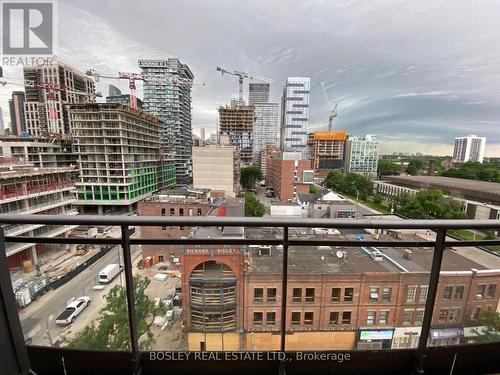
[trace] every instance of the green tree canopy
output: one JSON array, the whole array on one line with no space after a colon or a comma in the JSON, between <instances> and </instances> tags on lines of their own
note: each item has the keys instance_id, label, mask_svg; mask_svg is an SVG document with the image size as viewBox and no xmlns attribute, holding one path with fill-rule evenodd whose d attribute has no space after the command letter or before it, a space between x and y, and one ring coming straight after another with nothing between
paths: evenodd
<instances>
[{"instance_id":1,"label":"green tree canopy","mask_svg":"<svg viewBox=\"0 0 500 375\"><path fill-rule=\"evenodd\" d=\"M462 209L462 203L459 201L449 197L444 197L442 191L436 189L419 191L416 197L410 198L407 196L404 203L397 209L398 213L409 218L416 219L465 219L466 216Z\"/></svg>"},{"instance_id":2,"label":"green tree canopy","mask_svg":"<svg viewBox=\"0 0 500 375\"><path fill-rule=\"evenodd\" d=\"M259 167L255 166L247 166L249 167L245 167L241 168L240 173L240 184L244 187L248 189L253 187L256 181L259 181L263 179L262 173Z\"/></svg>"},{"instance_id":3,"label":"green tree canopy","mask_svg":"<svg viewBox=\"0 0 500 375\"><path fill-rule=\"evenodd\" d=\"M460 178L493 182L500 182L500 163L493 161L491 162L480 163L476 162L468 162L461 164L456 168L450 169L441 173L442 176Z\"/></svg>"},{"instance_id":4,"label":"green tree canopy","mask_svg":"<svg viewBox=\"0 0 500 375\"><path fill-rule=\"evenodd\" d=\"M254 194L250 193L244 193L243 196L245 199L245 216L248 217L261 217L265 214L266 210L265 205L262 203L256 198Z\"/></svg>"},{"instance_id":5,"label":"green tree canopy","mask_svg":"<svg viewBox=\"0 0 500 375\"><path fill-rule=\"evenodd\" d=\"M347 195L354 196L359 195L363 200L366 196L371 195L372 189L372 184L371 180L361 175L353 173L341 174L343 173L335 171L329 173L325 179L323 184L326 187Z\"/></svg>"},{"instance_id":6,"label":"green tree canopy","mask_svg":"<svg viewBox=\"0 0 500 375\"><path fill-rule=\"evenodd\" d=\"M131 350L131 343L129 327L127 301L125 288L119 285L115 285L105 297L106 303L105 307L100 312L96 324L92 323L84 328L84 330L67 345L71 348L84 349ZM164 313L164 307L155 308L154 302L150 300L144 291L150 283L150 279L134 276L134 283L136 294L135 308L137 321L137 333L139 338L145 334L146 339L141 340L141 349L150 349L153 342L152 335L150 328L154 315L160 313Z\"/></svg>"},{"instance_id":7,"label":"green tree canopy","mask_svg":"<svg viewBox=\"0 0 500 375\"><path fill-rule=\"evenodd\" d=\"M416 159L412 159L408 164L406 168L406 172L411 175L415 175L420 171L424 169L425 169L426 165L422 160Z\"/></svg>"},{"instance_id":8,"label":"green tree canopy","mask_svg":"<svg viewBox=\"0 0 500 375\"><path fill-rule=\"evenodd\" d=\"M475 337L475 341L482 342L500 342L500 314L492 309L483 307L479 313L479 324L483 326L484 328L475 332L479 335Z\"/></svg>"},{"instance_id":9,"label":"green tree canopy","mask_svg":"<svg viewBox=\"0 0 500 375\"><path fill-rule=\"evenodd\" d=\"M378 166L377 171L382 175L392 175L399 174L403 171L403 167L399 164L398 164L386 159L382 159L378 161Z\"/></svg>"}]
</instances>

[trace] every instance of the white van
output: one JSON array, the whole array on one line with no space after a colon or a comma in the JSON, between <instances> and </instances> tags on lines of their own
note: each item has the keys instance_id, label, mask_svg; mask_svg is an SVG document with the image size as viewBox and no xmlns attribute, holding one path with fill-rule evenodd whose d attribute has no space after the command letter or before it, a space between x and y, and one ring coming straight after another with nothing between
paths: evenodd
<instances>
[{"instance_id":1,"label":"white van","mask_svg":"<svg viewBox=\"0 0 500 375\"><path fill-rule=\"evenodd\" d=\"M106 284L110 282L122 271L123 267L122 265L116 264L109 264L99 272L99 281L100 283L104 283Z\"/></svg>"}]
</instances>

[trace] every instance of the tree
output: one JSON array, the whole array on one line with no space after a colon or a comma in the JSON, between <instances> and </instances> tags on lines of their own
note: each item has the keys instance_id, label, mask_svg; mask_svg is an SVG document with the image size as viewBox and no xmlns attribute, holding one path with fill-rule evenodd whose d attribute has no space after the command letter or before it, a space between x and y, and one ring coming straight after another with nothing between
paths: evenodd
<instances>
[{"instance_id":1,"label":"tree","mask_svg":"<svg viewBox=\"0 0 500 375\"><path fill-rule=\"evenodd\" d=\"M379 159L377 171L382 175L394 175L399 174L402 172L403 168L402 166L398 164L386 159L381 159L380 161Z\"/></svg>"},{"instance_id":2,"label":"tree","mask_svg":"<svg viewBox=\"0 0 500 375\"><path fill-rule=\"evenodd\" d=\"M415 198L406 197L404 203L397 209L398 213L409 218L416 219L465 219L466 216L462 209L462 203L459 201L448 197L444 197L442 191L435 189L420 191Z\"/></svg>"},{"instance_id":3,"label":"tree","mask_svg":"<svg viewBox=\"0 0 500 375\"><path fill-rule=\"evenodd\" d=\"M240 184L244 187L248 189L253 187L256 181L259 181L263 179L262 173L259 167L255 166L248 166L250 167L245 167L241 168L240 173Z\"/></svg>"},{"instance_id":4,"label":"tree","mask_svg":"<svg viewBox=\"0 0 500 375\"><path fill-rule=\"evenodd\" d=\"M373 201L374 204L379 205L383 202L383 196L382 196L378 194L374 196Z\"/></svg>"},{"instance_id":5,"label":"tree","mask_svg":"<svg viewBox=\"0 0 500 375\"><path fill-rule=\"evenodd\" d=\"M344 176L341 172L335 171L333 171L328 174L323 183L324 186L328 188L332 189L336 191L340 191L340 189L341 185L344 180Z\"/></svg>"},{"instance_id":6,"label":"tree","mask_svg":"<svg viewBox=\"0 0 500 375\"><path fill-rule=\"evenodd\" d=\"M116 284L104 298L106 299L106 305L100 312L97 320L97 324L91 323L68 344L69 348L87 349L126 350L131 350L130 333L129 327L126 291L124 287ZM144 291L150 283L150 279L134 276L134 286L136 291L135 306L138 338L147 335L140 343L141 349L145 350L150 349L153 342L153 335L150 329L153 317L158 314L165 314L164 305L156 308L154 302L150 300Z\"/></svg>"},{"instance_id":7,"label":"tree","mask_svg":"<svg viewBox=\"0 0 500 375\"><path fill-rule=\"evenodd\" d=\"M319 192L319 190L314 184L310 184L312 185L309 185L309 193L311 194L315 194Z\"/></svg>"},{"instance_id":8,"label":"tree","mask_svg":"<svg viewBox=\"0 0 500 375\"><path fill-rule=\"evenodd\" d=\"M408 164L406 168L406 172L411 175L416 175L418 171L425 169L425 164L422 160L416 159L412 159Z\"/></svg>"},{"instance_id":9,"label":"tree","mask_svg":"<svg viewBox=\"0 0 500 375\"><path fill-rule=\"evenodd\" d=\"M251 193L244 193L243 196L245 199L245 216L248 217L261 217L265 214L266 210L265 206Z\"/></svg>"},{"instance_id":10,"label":"tree","mask_svg":"<svg viewBox=\"0 0 500 375\"><path fill-rule=\"evenodd\" d=\"M479 322L484 328L475 331L478 335L474 339L479 342L496 342L500 341L500 314L492 309L483 307L479 312Z\"/></svg>"},{"instance_id":11,"label":"tree","mask_svg":"<svg viewBox=\"0 0 500 375\"><path fill-rule=\"evenodd\" d=\"M442 177L443 176L468 179L485 181L494 182L500 182L500 163L497 161L493 161L489 162L482 163L474 162L467 162L462 164L457 168L450 169L441 173Z\"/></svg>"}]
</instances>

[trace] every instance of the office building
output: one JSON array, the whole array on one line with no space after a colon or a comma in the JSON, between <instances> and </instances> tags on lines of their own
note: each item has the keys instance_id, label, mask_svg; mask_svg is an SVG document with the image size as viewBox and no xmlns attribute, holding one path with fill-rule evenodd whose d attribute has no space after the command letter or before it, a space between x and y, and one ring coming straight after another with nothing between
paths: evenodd
<instances>
[{"instance_id":1,"label":"office building","mask_svg":"<svg viewBox=\"0 0 500 375\"><path fill-rule=\"evenodd\" d=\"M31 136L40 136L57 135L61 137L70 136L70 131L67 105L72 104L95 102L95 90L93 80L83 73L72 67L61 62L54 62L53 64L40 66L25 66L23 70L25 82L31 82L31 84L25 84L25 101L24 105L26 129ZM60 87L64 86L66 88L59 90L50 90L38 86L45 84L54 84Z\"/></svg>"},{"instance_id":2,"label":"office building","mask_svg":"<svg viewBox=\"0 0 500 375\"><path fill-rule=\"evenodd\" d=\"M223 196L230 197L235 197L239 191L240 169L240 154L236 147L224 144L218 145L209 144L204 147L193 147L193 188L198 189L209 189L213 191L224 192Z\"/></svg>"},{"instance_id":3,"label":"office building","mask_svg":"<svg viewBox=\"0 0 500 375\"><path fill-rule=\"evenodd\" d=\"M310 78L300 77L289 77L284 87L281 103L281 117L280 128L281 150L287 152L301 152L303 160L307 158L307 141L309 112Z\"/></svg>"},{"instance_id":4,"label":"office building","mask_svg":"<svg viewBox=\"0 0 500 375\"><path fill-rule=\"evenodd\" d=\"M129 106L131 105L130 101L131 95L129 94L119 94L121 95L107 96L106 98L106 102L109 103L116 103ZM144 104L142 100L138 98L136 98L136 104L138 109L144 109Z\"/></svg>"},{"instance_id":5,"label":"office building","mask_svg":"<svg viewBox=\"0 0 500 375\"><path fill-rule=\"evenodd\" d=\"M255 113L255 120L253 130L253 155L252 155L254 163L258 165L260 164L260 152L265 149L266 145L277 145L278 127L278 103L254 103Z\"/></svg>"},{"instance_id":6,"label":"office building","mask_svg":"<svg viewBox=\"0 0 500 375\"><path fill-rule=\"evenodd\" d=\"M117 87L113 85L109 85L108 88L108 96L118 96L122 95L122 94L121 90Z\"/></svg>"},{"instance_id":7,"label":"office building","mask_svg":"<svg viewBox=\"0 0 500 375\"><path fill-rule=\"evenodd\" d=\"M269 102L269 98L270 84L266 83L249 83L249 105L254 105L257 103L267 103Z\"/></svg>"},{"instance_id":8,"label":"office building","mask_svg":"<svg viewBox=\"0 0 500 375\"><path fill-rule=\"evenodd\" d=\"M355 136L351 136L347 139L346 146L346 160L345 164L346 172L361 174L367 176L372 176L376 174L378 165L378 160L380 148L380 142L376 140L376 137L372 135L367 135L363 138L359 138Z\"/></svg>"},{"instance_id":9,"label":"office building","mask_svg":"<svg viewBox=\"0 0 500 375\"><path fill-rule=\"evenodd\" d=\"M343 170L344 166L345 151L345 147L347 136L347 132L345 131L327 130L329 131L316 131L309 134L308 139L309 154L312 160L312 166L317 176L325 176L330 172L334 170Z\"/></svg>"},{"instance_id":10,"label":"office building","mask_svg":"<svg viewBox=\"0 0 500 375\"><path fill-rule=\"evenodd\" d=\"M206 130L205 128L201 128L200 133L200 137L203 142L207 141L206 140Z\"/></svg>"},{"instance_id":11,"label":"office building","mask_svg":"<svg viewBox=\"0 0 500 375\"><path fill-rule=\"evenodd\" d=\"M297 194L304 194L309 193L309 187L313 182L314 172L311 168L311 161L307 159L302 159L302 154L299 152L282 152L273 156L267 160L266 185L273 188L277 198L281 201L286 202L291 202L296 200Z\"/></svg>"},{"instance_id":12,"label":"office building","mask_svg":"<svg viewBox=\"0 0 500 375\"><path fill-rule=\"evenodd\" d=\"M164 60L156 60L142 59L137 62L143 75L163 78L164 82L158 79L144 82L143 88L144 96L144 109L148 112L159 117L163 123L161 130L161 143L166 152L172 155L175 163L177 184L186 185L190 183L192 179L192 143L191 86L174 81L179 78L193 80L194 76L189 67L176 58L171 58Z\"/></svg>"},{"instance_id":13,"label":"office building","mask_svg":"<svg viewBox=\"0 0 500 375\"><path fill-rule=\"evenodd\" d=\"M465 137L459 137L455 138L454 150L452 159L454 163L475 162L483 163L484 154L486 141L486 137L479 137L475 135L470 135Z\"/></svg>"},{"instance_id":14,"label":"office building","mask_svg":"<svg viewBox=\"0 0 500 375\"><path fill-rule=\"evenodd\" d=\"M242 166L251 165L253 161L253 132L255 112L253 106L236 105L231 107L226 106L219 108L219 136L228 136L230 145L234 146L239 150Z\"/></svg>"},{"instance_id":15,"label":"office building","mask_svg":"<svg viewBox=\"0 0 500 375\"><path fill-rule=\"evenodd\" d=\"M22 91L12 91L12 97L9 101L10 119L10 126L11 134L16 135L20 135L26 132L25 117L24 113L25 93Z\"/></svg>"},{"instance_id":16,"label":"office building","mask_svg":"<svg viewBox=\"0 0 500 375\"><path fill-rule=\"evenodd\" d=\"M85 213L97 212L101 214L114 212L125 213L133 212L137 207L137 202L162 188L175 185L175 167L164 160L160 150L160 132L161 120L157 117L136 109L116 103L73 104L70 108L70 119L74 139L73 150L78 156L79 179L76 183L78 204Z\"/></svg>"}]
</instances>

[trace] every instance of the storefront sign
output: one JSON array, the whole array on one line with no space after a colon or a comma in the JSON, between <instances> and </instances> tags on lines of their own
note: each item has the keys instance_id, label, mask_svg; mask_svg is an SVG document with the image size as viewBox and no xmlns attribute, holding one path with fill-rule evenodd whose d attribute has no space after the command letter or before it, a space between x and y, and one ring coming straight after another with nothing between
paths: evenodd
<instances>
[{"instance_id":1,"label":"storefront sign","mask_svg":"<svg viewBox=\"0 0 500 375\"><path fill-rule=\"evenodd\" d=\"M435 340L438 339L445 339L460 338L464 337L464 332L462 328L444 328L440 329L430 329L430 338Z\"/></svg>"},{"instance_id":2,"label":"storefront sign","mask_svg":"<svg viewBox=\"0 0 500 375\"><path fill-rule=\"evenodd\" d=\"M394 338L399 337L419 336L421 332L421 327L399 327L394 329Z\"/></svg>"},{"instance_id":3,"label":"storefront sign","mask_svg":"<svg viewBox=\"0 0 500 375\"><path fill-rule=\"evenodd\" d=\"M367 331L360 331L360 340L391 340L393 336L393 330L371 330Z\"/></svg>"}]
</instances>

